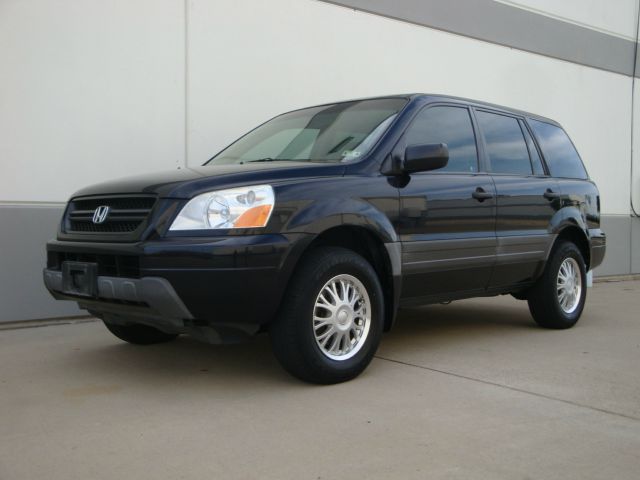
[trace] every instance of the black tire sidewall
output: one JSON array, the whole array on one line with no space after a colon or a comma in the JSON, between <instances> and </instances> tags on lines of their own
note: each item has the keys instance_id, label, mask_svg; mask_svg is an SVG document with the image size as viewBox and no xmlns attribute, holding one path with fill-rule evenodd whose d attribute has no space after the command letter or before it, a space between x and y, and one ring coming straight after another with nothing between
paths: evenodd
<instances>
[{"instance_id":1,"label":"black tire sidewall","mask_svg":"<svg viewBox=\"0 0 640 480\"><path fill-rule=\"evenodd\" d=\"M271 336L276 355L284 367L295 376L309 382L325 384L336 383L348 380L358 375L367 367L376 351L382 335L384 319L384 302L382 289L375 270L364 258L352 251L338 247L322 247L309 254L291 280L280 316L272 328ZM316 343L313 327L313 314L316 298L325 284L332 278L341 274L350 275L358 279L365 287L371 303L371 315L369 333L360 349L353 357L341 361L331 359L324 354Z\"/></svg>"},{"instance_id":2,"label":"black tire sidewall","mask_svg":"<svg viewBox=\"0 0 640 480\"><path fill-rule=\"evenodd\" d=\"M562 246L558 251L559 255L554 259L556 262L553 271L553 281L552 285L553 291L554 305L559 315L565 318L568 323L575 324L581 315L585 305L587 284L586 283L586 275L584 261L580 252L575 245L568 243ZM558 273L561 265L567 257L575 259L579 266L579 271L582 285L578 307L572 313L567 313L561 308L557 294L556 285Z\"/></svg>"},{"instance_id":3,"label":"black tire sidewall","mask_svg":"<svg viewBox=\"0 0 640 480\"><path fill-rule=\"evenodd\" d=\"M335 265L327 269L309 291L311 292L304 308L306 312L306 321L300 322L302 337L307 345L307 350L314 352L314 356L328 369L350 371L357 367L364 361L369 362L368 356L372 356L379 342L383 330L382 319L383 310L382 293L378 281L372 280L371 275L375 276L375 272L370 266L368 271L355 264L345 263L346 264ZM354 356L346 360L339 361L328 358L321 350L317 344L313 330L313 312L316 299L322 287L332 278L341 274L348 274L358 279L365 287L371 303L371 322L369 332L364 344Z\"/></svg>"},{"instance_id":4,"label":"black tire sidewall","mask_svg":"<svg viewBox=\"0 0 640 480\"><path fill-rule=\"evenodd\" d=\"M584 260L580 251L572 242L561 242L554 251L543 275L541 282L530 301L530 308L536 322L545 327L552 328L570 328L577 322L583 311L586 302L587 286L587 278ZM560 267L566 258L574 258L579 266L579 270L582 286L578 307L572 313L567 313L561 308L557 293L557 278Z\"/></svg>"}]
</instances>

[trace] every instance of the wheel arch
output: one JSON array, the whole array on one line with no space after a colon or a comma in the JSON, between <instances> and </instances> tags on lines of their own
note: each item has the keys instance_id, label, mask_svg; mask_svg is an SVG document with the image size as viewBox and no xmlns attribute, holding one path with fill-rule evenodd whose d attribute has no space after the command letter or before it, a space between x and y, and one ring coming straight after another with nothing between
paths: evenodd
<instances>
[{"instance_id":1,"label":"wheel arch","mask_svg":"<svg viewBox=\"0 0 640 480\"><path fill-rule=\"evenodd\" d=\"M589 271L591 262L591 252L589 239L585 231L577 225L569 223L565 225L557 231L556 237L551 248L548 258L553 250L563 241L569 241L576 245L576 246L580 251L584 259L586 271Z\"/></svg>"},{"instance_id":2,"label":"wheel arch","mask_svg":"<svg viewBox=\"0 0 640 480\"><path fill-rule=\"evenodd\" d=\"M330 246L347 248L362 256L372 265L378 276L383 290L385 310L384 315L384 330L388 331L392 326L394 322L398 304L401 278L400 273L400 255L399 242L387 242L388 237L383 237L374 229L361 224L342 224L329 227L314 236L313 240L309 243L305 247L299 254L297 263L301 260L310 252L316 248Z\"/></svg>"},{"instance_id":3,"label":"wheel arch","mask_svg":"<svg viewBox=\"0 0 640 480\"><path fill-rule=\"evenodd\" d=\"M591 244L588 233L588 228L583 213L575 206L566 206L558 211L551 220L550 225L550 231L556 236L547 253L547 260L560 241L570 241L578 247L584 259L586 270L589 270L591 263Z\"/></svg>"}]
</instances>

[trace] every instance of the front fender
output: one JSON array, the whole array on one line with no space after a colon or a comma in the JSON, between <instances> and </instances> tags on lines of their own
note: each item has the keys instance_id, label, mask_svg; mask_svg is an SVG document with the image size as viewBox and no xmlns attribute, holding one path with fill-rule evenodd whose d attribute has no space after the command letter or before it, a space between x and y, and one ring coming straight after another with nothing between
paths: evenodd
<instances>
[{"instance_id":1,"label":"front fender","mask_svg":"<svg viewBox=\"0 0 640 480\"><path fill-rule=\"evenodd\" d=\"M342 226L353 226L362 227L375 234L384 243L398 242L397 233L388 217L374 206L364 201L355 199L333 199L321 202L315 202L300 210L293 215L288 225L287 232L308 233L317 235L331 228Z\"/></svg>"},{"instance_id":2,"label":"front fender","mask_svg":"<svg viewBox=\"0 0 640 480\"><path fill-rule=\"evenodd\" d=\"M291 185L278 186L276 193L277 203L275 217L280 210L284 215L282 224L279 229L281 233L304 233L317 235L331 228L342 226L353 226L364 227L385 243L391 243L399 241L393 222L398 217L399 207L399 197L398 190L388 183L388 178L380 176L349 176L318 179Z\"/></svg>"},{"instance_id":3,"label":"front fender","mask_svg":"<svg viewBox=\"0 0 640 480\"><path fill-rule=\"evenodd\" d=\"M390 184L387 177L373 175L371 176L349 176L338 178L313 179L302 184L280 185L276 186L276 209L272 217L279 221L279 227L283 233L301 235L306 240L298 243L297 248L290 250L283 273L288 277L310 244L320 235L336 228L353 227L367 231L381 246L381 255L385 256L389 266L393 284L392 292L387 313L387 329L392 324L401 291L401 245L394 224L398 221L399 209L399 194L397 188ZM360 242L363 238L357 235L353 240Z\"/></svg>"}]
</instances>

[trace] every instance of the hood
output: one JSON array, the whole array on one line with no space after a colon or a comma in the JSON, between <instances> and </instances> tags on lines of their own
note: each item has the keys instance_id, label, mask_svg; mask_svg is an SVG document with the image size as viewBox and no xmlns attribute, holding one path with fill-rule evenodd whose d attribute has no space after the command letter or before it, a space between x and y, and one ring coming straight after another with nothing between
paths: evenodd
<instances>
[{"instance_id":1,"label":"hood","mask_svg":"<svg viewBox=\"0 0 640 480\"><path fill-rule=\"evenodd\" d=\"M143 193L156 194L162 198L190 198L202 192L237 186L281 182L296 178L302 178L332 176L343 176L345 168L345 164L324 164L304 162L278 161L272 162L194 167L134 176L109 181L84 188L75 193L72 198L82 196L117 194L132 194Z\"/></svg>"}]
</instances>

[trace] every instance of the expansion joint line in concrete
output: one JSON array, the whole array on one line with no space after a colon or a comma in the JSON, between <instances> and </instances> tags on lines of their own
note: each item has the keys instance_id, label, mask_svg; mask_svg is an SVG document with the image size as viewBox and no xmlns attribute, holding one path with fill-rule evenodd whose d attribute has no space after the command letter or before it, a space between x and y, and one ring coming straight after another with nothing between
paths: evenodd
<instances>
[{"instance_id":1,"label":"expansion joint line in concrete","mask_svg":"<svg viewBox=\"0 0 640 480\"><path fill-rule=\"evenodd\" d=\"M394 363L451 376L466 380L493 386L512 391L542 398L549 400L561 402L576 407L583 408L640 422L640 418L630 415L584 404L523 389L486 380L476 378L456 373L424 366L418 365L411 363L375 355L375 358Z\"/></svg>"}]
</instances>

